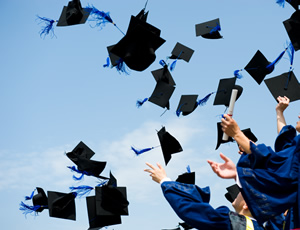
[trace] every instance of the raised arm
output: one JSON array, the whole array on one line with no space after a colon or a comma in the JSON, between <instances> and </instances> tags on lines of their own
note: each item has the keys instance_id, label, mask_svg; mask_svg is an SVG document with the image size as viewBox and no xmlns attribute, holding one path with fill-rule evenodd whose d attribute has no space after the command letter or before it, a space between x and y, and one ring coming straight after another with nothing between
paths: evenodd
<instances>
[{"instance_id":1,"label":"raised arm","mask_svg":"<svg viewBox=\"0 0 300 230\"><path fill-rule=\"evenodd\" d=\"M284 97L279 96L277 99L278 103L276 107L277 125L277 132L279 133L284 126L286 126L286 123L285 118L283 113L285 109L289 106L289 102L290 102L289 98L285 96Z\"/></svg>"},{"instance_id":2,"label":"raised arm","mask_svg":"<svg viewBox=\"0 0 300 230\"><path fill-rule=\"evenodd\" d=\"M219 163L209 160L206 161L210 164L210 165L212 169L220 178L227 179L236 179L237 172L236 171L236 167L234 163L231 159L227 157L222 153L220 153L220 157L224 160L224 163Z\"/></svg>"},{"instance_id":3,"label":"raised arm","mask_svg":"<svg viewBox=\"0 0 300 230\"><path fill-rule=\"evenodd\" d=\"M236 142L244 149L245 153L249 154L251 153L250 146L250 141L244 134L240 129L238 125L235 120L230 117L229 115L225 114L223 119L222 117L221 121L222 131L226 133L229 137L230 136L235 139Z\"/></svg>"}]
</instances>

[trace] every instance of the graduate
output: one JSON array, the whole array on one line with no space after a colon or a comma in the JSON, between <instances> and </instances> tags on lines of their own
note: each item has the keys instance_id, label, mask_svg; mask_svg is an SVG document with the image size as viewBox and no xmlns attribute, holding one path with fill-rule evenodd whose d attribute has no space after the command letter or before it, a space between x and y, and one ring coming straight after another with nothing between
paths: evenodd
<instances>
[{"instance_id":1,"label":"graduate","mask_svg":"<svg viewBox=\"0 0 300 230\"><path fill-rule=\"evenodd\" d=\"M209 187L201 188L193 184L188 184L172 181L168 178L163 167L158 162L156 167L149 163L145 163L151 168L143 170L149 173L153 180L161 185L164 196L178 216L189 225L194 228L204 230L244 230L248 229L257 230L264 230L263 226L259 224L253 217L240 191L233 201L232 204L236 212L232 212L227 206L221 206L215 209L209 204L210 196L210 192Z\"/></svg>"},{"instance_id":2,"label":"graduate","mask_svg":"<svg viewBox=\"0 0 300 230\"><path fill-rule=\"evenodd\" d=\"M283 113L289 104L289 98L279 96L277 99L278 103L276 107L277 123L277 129L279 133L275 142L275 151L269 146L262 144L257 145L249 140L241 131L236 121L226 114L222 120L222 130L229 136L235 139L238 144L243 148L245 153L250 155L246 158L241 158L237 164L237 179L241 186L241 192L254 218L261 224L273 217L279 215L289 209L293 208L293 228L300 228L299 217L299 201L298 197L300 194L298 186L299 180L299 175L300 136L296 132L300 132L300 121L297 122L295 127L286 124Z\"/></svg>"}]
</instances>

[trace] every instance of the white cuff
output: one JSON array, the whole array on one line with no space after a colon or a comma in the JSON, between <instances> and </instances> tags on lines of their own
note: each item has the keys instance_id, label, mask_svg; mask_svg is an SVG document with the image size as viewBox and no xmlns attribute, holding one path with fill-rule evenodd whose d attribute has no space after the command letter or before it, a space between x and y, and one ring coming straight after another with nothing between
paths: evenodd
<instances>
[{"instance_id":1,"label":"white cuff","mask_svg":"<svg viewBox=\"0 0 300 230\"><path fill-rule=\"evenodd\" d=\"M166 181L171 181L171 179L167 177L163 178L160 182L160 184L161 184Z\"/></svg>"}]
</instances>

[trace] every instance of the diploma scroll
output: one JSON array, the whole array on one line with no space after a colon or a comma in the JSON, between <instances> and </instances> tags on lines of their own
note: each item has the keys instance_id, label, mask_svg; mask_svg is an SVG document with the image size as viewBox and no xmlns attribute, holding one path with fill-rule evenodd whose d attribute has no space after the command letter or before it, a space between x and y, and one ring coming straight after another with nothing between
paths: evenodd
<instances>
[{"instance_id":1,"label":"diploma scroll","mask_svg":"<svg viewBox=\"0 0 300 230\"><path fill-rule=\"evenodd\" d=\"M238 91L237 89L233 89L231 95L229 106L228 113L228 115L232 116L233 114L234 107L236 100ZM223 141L227 141L228 139L228 135L225 133L223 133L222 141L223 139Z\"/></svg>"}]
</instances>

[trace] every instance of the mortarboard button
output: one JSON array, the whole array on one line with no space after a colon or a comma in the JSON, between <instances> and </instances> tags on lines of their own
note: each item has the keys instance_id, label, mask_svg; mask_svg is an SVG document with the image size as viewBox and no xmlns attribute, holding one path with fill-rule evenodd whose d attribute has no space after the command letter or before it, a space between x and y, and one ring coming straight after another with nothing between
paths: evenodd
<instances>
[{"instance_id":1,"label":"mortarboard button","mask_svg":"<svg viewBox=\"0 0 300 230\"><path fill-rule=\"evenodd\" d=\"M171 74L168 69L168 67L166 64L163 68L152 71L151 72L156 81L156 82L161 81L165 82L166 83L174 86L176 85L174 79L173 79Z\"/></svg>"},{"instance_id":2,"label":"mortarboard button","mask_svg":"<svg viewBox=\"0 0 300 230\"><path fill-rule=\"evenodd\" d=\"M96 201L96 196L89 196L91 197L86 197L86 201L88 214L89 222L89 229L87 230L98 230L98 229L103 227L112 225L121 224L121 216L119 215L115 215L105 216L97 215L97 209L98 207Z\"/></svg>"},{"instance_id":3,"label":"mortarboard button","mask_svg":"<svg viewBox=\"0 0 300 230\"><path fill-rule=\"evenodd\" d=\"M166 166L167 165L171 158L171 155L175 153L177 153L183 151L183 150L179 142L170 134L166 131L165 127L163 127L157 132L163 154L165 162Z\"/></svg>"},{"instance_id":4,"label":"mortarboard button","mask_svg":"<svg viewBox=\"0 0 300 230\"><path fill-rule=\"evenodd\" d=\"M169 107L169 101L175 89L175 87L163 81L158 81L152 94L149 98L149 101L163 108L171 109Z\"/></svg>"},{"instance_id":5,"label":"mortarboard button","mask_svg":"<svg viewBox=\"0 0 300 230\"><path fill-rule=\"evenodd\" d=\"M37 194L32 197L32 201L34 206L39 206L41 207L36 210L37 212L41 212L45 209L48 208L48 199L43 189L39 187L35 188L37 189L38 194Z\"/></svg>"},{"instance_id":6,"label":"mortarboard button","mask_svg":"<svg viewBox=\"0 0 300 230\"><path fill-rule=\"evenodd\" d=\"M243 90L241 86L235 85L236 80L236 76L232 78L220 79L218 87L213 105L225 105L227 108L229 105L230 99L231 97L232 89L238 89L237 99L236 100L239 98Z\"/></svg>"},{"instance_id":7,"label":"mortarboard button","mask_svg":"<svg viewBox=\"0 0 300 230\"><path fill-rule=\"evenodd\" d=\"M260 51L258 50L244 69L247 71L258 84L261 84L266 75L270 73L270 71L266 68L270 63Z\"/></svg>"},{"instance_id":8,"label":"mortarboard button","mask_svg":"<svg viewBox=\"0 0 300 230\"><path fill-rule=\"evenodd\" d=\"M160 37L160 30L146 22L132 15L130 22L126 35L111 49L111 52L120 57L121 57L129 68L138 71L142 71L149 67L153 63L156 58L155 51L166 41Z\"/></svg>"},{"instance_id":9,"label":"mortarboard button","mask_svg":"<svg viewBox=\"0 0 300 230\"><path fill-rule=\"evenodd\" d=\"M219 32L221 30L220 25L220 23L219 18L213 20L198 24L195 25L196 35L197 36L202 36L203 38L212 39L217 39L222 38L222 37Z\"/></svg>"},{"instance_id":10,"label":"mortarboard button","mask_svg":"<svg viewBox=\"0 0 300 230\"><path fill-rule=\"evenodd\" d=\"M229 137L228 140L223 140L223 134L224 132L222 130L221 122L218 122L217 125L217 144L215 150L217 150L221 144L235 141L231 138L233 137Z\"/></svg>"},{"instance_id":11,"label":"mortarboard button","mask_svg":"<svg viewBox=\"0 0 300 230\"><path fill-rule=\"evenodd\" d=\"M269 90L276 101L278 96L285 96L289 98L290 102L295 101L300 99L300 86L298 81L293 72L292 71L290 72L284 73L278 76L270 78L265 80L265 82Z\"/></svg>"},{"instance_id":12,"label":"mortarboard button","mask_svg":"<svg viewBox=\"0 0 300 230\"><path fill-rule=\"evenodd\" d=\"M84 24L89 16L89 12L82 8L81 4L79 0L71 0L73 1L69 1L68 6L64 6L60 17L58 21L57 26L67 26L79 24Z\"/></svg>"},{"instance_id":13,"label":"mortarboard button","mask_svg":"<svg viewBox=\"0 0 300 230\"><path fill-rule=\"evenodd\" d=\"M178 42L177 42L171 53L172 55L168 58L173 59L181 59L187 62L190 60L194 52L192 49Z\"/></svg>"},{"instance_id":14,"label":"mortarboard button","mask_svg":"<svg viewBox=\"0 0 300 230\"><path fill-rule=\"evenodd\" d=\"M185 116L191 113L196 109L197 105L197 101L198 95L182 95L177 108L176 113L178 115L179 115L181 111L183 113L181 114Z\"/></svg>"},{"instance_id":15,"label":"mortarboard button","mask_svg":"<svg viewBox=\"0 0 300 230\"><path fill-rule=\"evenodd\" d=\"M238 185L236 184L233 185L226 188L228 192L225 195L226 199L231 203L235 200L238 195L240 191L240 189Z\"/></svg>"},{"instance_id":16,"label":"mortarboard button","mask_svg":"<svg viewBox=\"0 0 300 230\"><path fill-rule=\"evenodd\" d=\"M69 194L64 193L49 191L48 192L48 203L49 213L50 217L53 217L65 219L76 220L75 197L77 196L73 193L67 193Z\"/></svg>"},{"instance_id":17,"label":"mortarboard button","mask_svg":"<svg viewBox=\"0 0 300 230\"><path fill-rule=\"evenodd\" d=\"M285 28L290 39L295 50L296 51L300 49L300 11L298 10L294 12L291 17L283 22ZM298 9L298 4L297 7Z\"/></svg>"}]
</instances>

